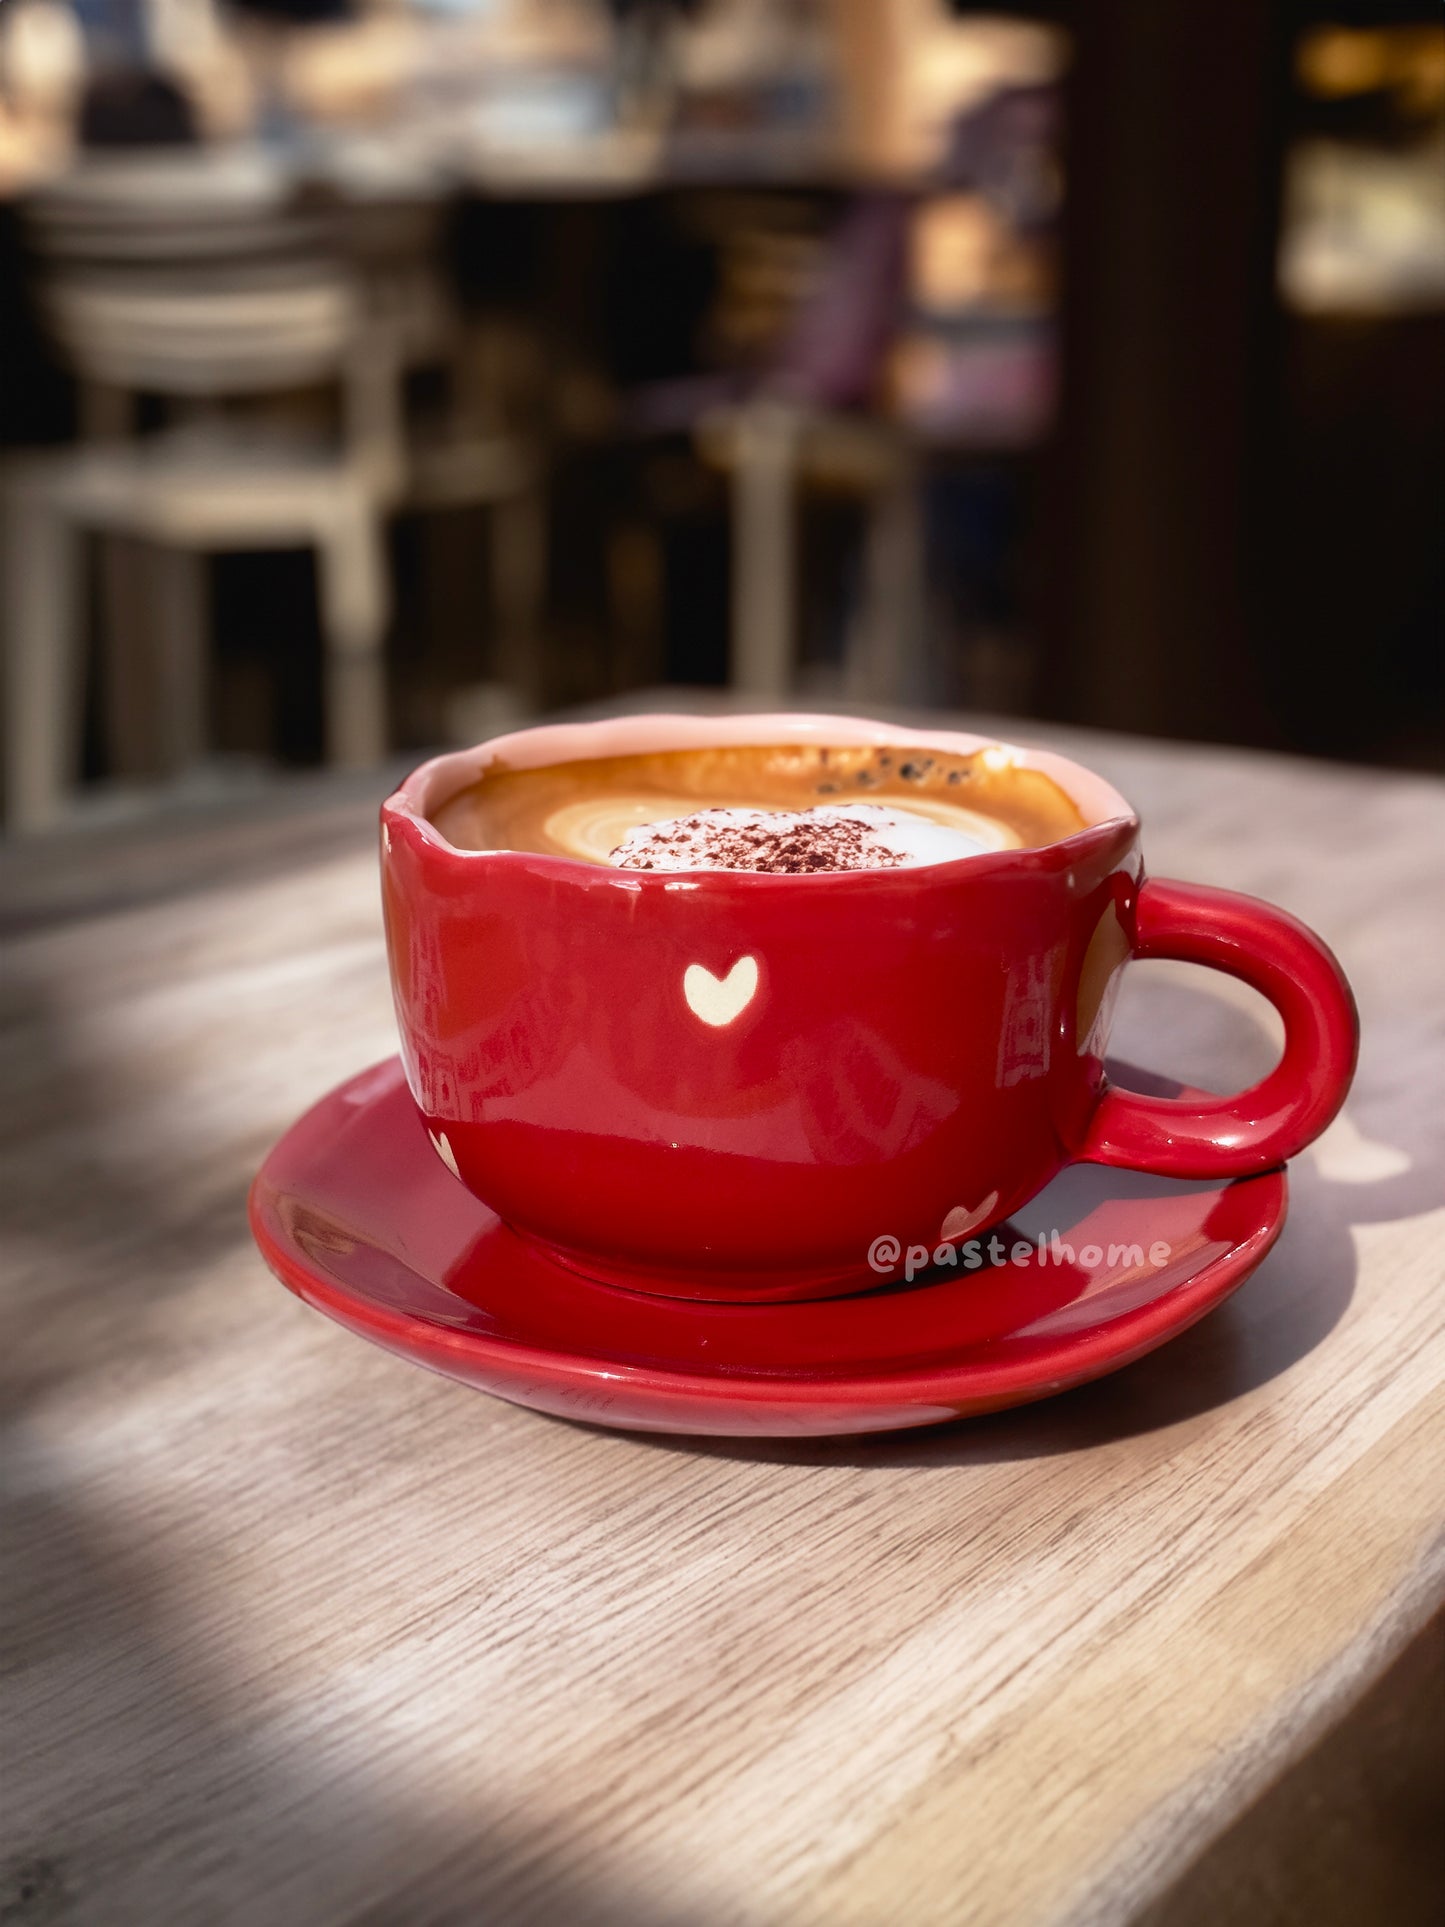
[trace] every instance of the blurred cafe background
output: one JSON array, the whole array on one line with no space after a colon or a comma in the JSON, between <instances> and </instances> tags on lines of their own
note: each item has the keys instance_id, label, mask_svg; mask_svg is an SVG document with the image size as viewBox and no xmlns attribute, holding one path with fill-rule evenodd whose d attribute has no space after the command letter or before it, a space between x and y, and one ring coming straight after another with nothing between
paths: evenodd
<instances>
[{"instance_id":1,"label":"blurred cafe background","mask_svg":"<svg viewBox=\"0 0 1445 1927\"><path fill-rule=\"evenodd\" d=\"M0 500L3 504L4 824L12 834L155 798L183 806L301 765L378 766L556 709L666 687L750 702L955 709L1082 724L1420 768L1445 768L1445 342L1445 32L1435 0L1239 0L1208 7L1107 0L984 11L942 0L4 0L0 8Z\"/></svg>"}]
</instances>

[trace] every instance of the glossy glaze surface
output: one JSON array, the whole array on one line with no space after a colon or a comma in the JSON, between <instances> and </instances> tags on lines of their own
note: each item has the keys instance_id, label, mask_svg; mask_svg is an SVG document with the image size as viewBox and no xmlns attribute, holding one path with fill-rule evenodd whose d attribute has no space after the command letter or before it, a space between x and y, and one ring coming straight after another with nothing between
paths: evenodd
<instances>
[{"instance_id":1,"label":"glossy glaze surface","mask_svg":"<svg viewBox=\"0 0 1445 1927\"><path fill-rule=\"evenodd\" d=\"M1081 1262L944 1271L864 1295L775 1306L713 1305L618 1290L580 1278L516 1236L444 1169L430 1147L395 1059L356 1076L307 1113L274 1148L253 1185L253 1233L272 1270L300 1297L362 1336L437 1371L520 1404L588 1422L635 1429L758 1436L860 1432L922 1425L1036 1399L1120 1367L1185 1329L1237 1287L1267 1252L1285 1221L1286 1183L1282 1170L1221 1186L1191 1185L1086 1167L1062 1174L1008 1229L1029 1242L1056 1232ZM1149 1247L1159 1240L1171 1248L1163 1264L1107 1256L1110 1245Z\"/></svg>"},{"instance_id":2,"label":"glossy glaze surface","mask_svg":"<svg viewBox=\"0 0 1445 1927\"><path fill-rule=\"evenodd\" d=\"M383 898L403 1061L438 1158L511 1224L590 1277L699 1298L784 1300L870 1285L865 1254L880 1233L929 1246L1006 1217L1078 1156L1179 1174L1232 1175L1258 1170L1299 1150L1339 1106L1353 1065L1353 1013L1336 965L1303 927L1255 901L1142 882L1137 819L1099 777L1058 757L1030 756L1077 800L1090 826L1060 842L908 871L798 877L621 873L553 856L454 850L427 818L491 753L537 762L709 740L855 739L976 752L980 739L827 718L653 718L535 730L423 767L382 810ZM1131 953L1196 956L1256 981L1283 1009L1290 1038L1280 1071L1244 1097L1175 1109L1106 1089L1101 1065L1118 973Z\"/></svg>"}]
</instances>

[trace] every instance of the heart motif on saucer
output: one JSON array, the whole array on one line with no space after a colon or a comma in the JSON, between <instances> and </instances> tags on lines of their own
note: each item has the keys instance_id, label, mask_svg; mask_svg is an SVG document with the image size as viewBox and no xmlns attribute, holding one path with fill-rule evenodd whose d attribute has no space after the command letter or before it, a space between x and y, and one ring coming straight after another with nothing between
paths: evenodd
<instances>
[{"instance_id":1,"label":"heart motif on saucer","mask_svg":"<svg viewBox=\"0 0 1445 1927\"><path fill-rule=\"evenodd\" d=\"M939 1229L939 1243L946 1243L963 1239L972 1230L988 1221L995 1211L998 1203L998 1193L995 1189L974 1209L962 1206L954 1207L945 1217Z\"/></svg>"},{"instance_id":2,"label":"heart motif on saucer","mask_svg":"<svg viewBox=\"0 0 1445 1927\"><path fill-rule=\"evenodd\" d=\"M688 966L683 977L684 995L691 1009L700 1020L713 1027L723 1027L734 1021L750 1003L757 989L759 974L756 958L748 955L738 959L724 978L720 979L704 966L696 963Z\"/></svg>"},{"instance_id":3,"label":"heart motif on saucer","mask_svg":"<svg viewBox=\"0 0 1445 1927\"><path fill-rule=\"evenodd\" d=\"M461 1178L455 1156L445 1131L435 1132L428 1131L428 1136L437 1155L454 1177Z\"/></svg>"}]
</instances>

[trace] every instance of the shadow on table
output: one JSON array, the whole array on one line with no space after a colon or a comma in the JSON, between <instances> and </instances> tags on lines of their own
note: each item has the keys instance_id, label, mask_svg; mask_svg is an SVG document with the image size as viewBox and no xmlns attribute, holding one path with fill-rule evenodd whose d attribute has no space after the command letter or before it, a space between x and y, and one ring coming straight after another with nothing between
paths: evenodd
<instances>
[{"instance_id":1,"label":"shadow on table","mask_svg":"<svg viewBox=\"0 0 1445 1927\"><path fill-rule=\"evenodd\" d=\"M293 1679L252 1645L245 1625L197 1622L159 1524L167 1505L138 1482L120 1516L95 1493L97 1467L78 1443L73 1414L139 1369L163 1375L198 1353L213 1354L217 1404L226 1400L228 1363L205 1325L169 1314L219 1248L246 1235L234 1143L205 1144L184 1188L137 1151L124 1126L128 1111L188 1097L166 1054L120 1071L87 1047L85 1028L39 975L15 970L0 997L0 1059L10 1068L13 1130L3 1157L3 1218L16 1263L0 1332L0 1546L4 1760L0 1806L0 1922L6 1927L167 1927L194 1922L282 1927L418 1927L452 1921L559 1919L580 1927L682 1927L625 1878L602 1876L558 1820L494 1798L487 1750L505 1737L472 1738L485 1713L460 1695L440 1744L475 1748L462 1770L463 1797L434 1813L406 1776L404 1743L387 1759L386 1736L412 1715L382 1651L349 1705ZM205 1479L207 1465L178 1448L169 1467L179 1483ZM306 1601L321 1641L339 1607L323 1594ZM398 1637L412 1611L400 1593Z\"/></svg>"},{"instance_id":2,"label":"shadow on table","mask_svg":"<svg viewBox=\"0 0 1445 1927\"><path fill-rule=\"evenodd\" d=\"M924 1429L832 1439L748 1439L635 1435L653 1448L764 1462L869 1466L976 1464L1036 1458L1081 1451L1182 1423L1223 1406L1287 1372L1330 1336L1351 1302L1357 1278L1351 1226L1413 1215L1439 1198L1441 1179L1437 1172L1433 1190L1407 1181L1371 1188L1371 1212L1361 1215L1361 1187L1325 1182L1307 1164L1292 1170L1290 1219L1280 1243L1236 1296L1158 1351L1109 1376L1035 1404Z\"/></svg>"},{"instance_id":3,"label":"shadow on table","mask_svg":"<svg viewBox=\"0 0 1445 1927\"><path fill-rule=\"evenodd\" d=\"M198 1269L221 1241L243 1232L244 1216L231 1147L193 1139L195 1162L182 1183L161 1157L141 1155L145 1118L166 1106L181 1110L192 1096L167 1050L133 1051L122 1061L95 1048L89 1012L70 1008L28 961L7 971L0 995L0 1063L5 1064L8 1130L0 1133L0 1212L11 1265L0 1307L0 1412L13 1417L50 1385L153 1344L158 1315L169 1301L192 1291Z\"/></svg>"},{"instance_id":4,"label":"shadow on table","mask_svg":"<svg viewBox=\"0 0 1445 1927\"><path fill-rule=\"evenodd\" d=\"M506 1810L471 1790L494 1782L486 1745L471 1733L479 1711L459 1695L436 1743L473 1746L471 1760L447 1781L453 1797L435 1811L406 1775L404 1739L389 1752L388 1735L407 1734L411 1710L381 1659L369 1670L363 1707L320 1687L308 1696L281 1671L253 1670L242 1684L222 1664L233 1641L245 1653L240 1627L200 1630L189 1619L175 1578L144 1540L123 1544L104 1517L20 1489L0 1506L7 1556L0 1564L0 1613L6 1632L4 1815L0 1822L0 1920L7 1927L167 1927L194 1922L282 1927L437 1927L447 1922L558 1921L573 1927L683 1927L684 1917L651 1902L640 1870L635 1884L601 1872L566 1827L515 1802Z\"/></svg>"}]
</instances>

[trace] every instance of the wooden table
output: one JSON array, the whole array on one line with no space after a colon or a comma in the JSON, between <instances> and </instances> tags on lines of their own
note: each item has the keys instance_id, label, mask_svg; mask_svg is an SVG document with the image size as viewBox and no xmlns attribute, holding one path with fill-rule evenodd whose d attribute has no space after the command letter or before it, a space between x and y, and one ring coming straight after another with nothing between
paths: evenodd
<instances>
[{"instance_id":1,"label":"wooden table","mask_svg":"<svg viewBox=\"0 0 1445 1927\"><path fill-rule=\"evenodd\" d=\"M250 807L18 846L0 864L10 935L4 977L8 1641L2 1917L6 1922L203 1923L945 1923L1272 1920L1346 1920L1355 1879L1411 1879L1412 1836L1361 1794L1362 1751L1383 1726L1409 1746L1445 1577L1439 1547L1445 1245L1445 932L1440 885L1445 785L1248 755L1034 731L1092 760L1143 808L1153 869L1262 892L1312 921L1340 952L1363 1006L1365 1053L1347 1116L1295 1170L1292 1220L1278 1249L1236 1299L1163 1352L1092 1388L991 1420L874 1440L735 1445L602 1434L505 1406L371 1350L284 1294L249 1245L242 1202L252 1168L300 1107L393 1043L373 873L372 794L326 783ZM1216 976L1138 965L1116 1041L1129 1057L1220 1086L1259 1074L1272 1048L1256 999Z\"/></svg>"}]
</instances>

